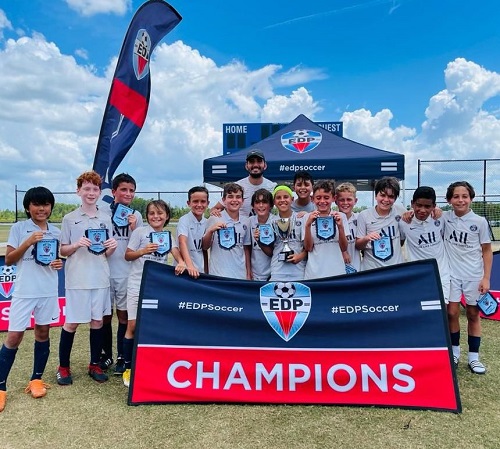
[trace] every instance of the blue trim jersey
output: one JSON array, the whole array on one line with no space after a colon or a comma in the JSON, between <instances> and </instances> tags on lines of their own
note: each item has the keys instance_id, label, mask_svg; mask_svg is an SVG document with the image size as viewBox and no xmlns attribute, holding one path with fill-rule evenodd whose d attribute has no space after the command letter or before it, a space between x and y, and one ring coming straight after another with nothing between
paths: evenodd
<instances>
[{"instance_id":1,"label":"blue trim jersey","mask_svg":"<svg viewBox=\"0 0 500 449\"><path fill-rule=\"evenodd\" d=\"M264 253L254 237L254 232L258 225L259 225L257 215L250 217L250 233L252 245L251 256L252 278L259 281L266 281L269 279L271 272L271 258ZM277 217L271 213L266 222L267 224L271 224Z\"/></svg>"},{"instance_id":2,"label":"blue trim jersey","mask_svg":"<svg viewBox=\"0 0 500 449\"><path fill-rule=\"evenodd\" d=\"M372 232L376 232L391 239L392 245L392 255L385 261L379 259L374 256L373 246L373 242L368 242L363 252L363 258L361 264L361 270L365 270L394 265L404 262L401 244L401 237L398 224L401 219L401 216L405 211L402 205L394 203L388 215L384 216L380 216L377 212L374 206L359 213L357 220L357 238L362 238Z\"/></svg>"},{"instance_id":3,"label":"blue trim jersey","mask_svg":"<svg viewBox=\"0 0 500 449\"><path fill-rule=\"evenodd\" d=\"M58 272L47 266L43 266L36 263L33 253L34 246L32 244L19 260L16 264L16 274L15 285L13 296L20 298L37 298L58 296ZM29 220L18 222L12 225L9 235L7 245L16 249L35 232L44 232L44 238L60 240L61 231L54 225L47 223L47 231L44 231L29 218Z\"/></svg>"},{"instance_id":4,"label":"blue trim jersey","mask_svg":"<svg viewBox=\"0 0 500 449\"><path fill-rule=\"evenodd\" d=\"M66 289L79 289L84 290L106 288L110 287L110 273L108 261L105 253L98 255L92 254L87 247L79 247L74 253L67 257L65 268L65 285ZM88 216L80 207L74 211L69 213L63 217L61 232L61 244L73 244L77 242L85 235L85 231L89 229L107 229L110 238L112 226L111 220L108 214L98 209L95 217Z\"/></svg>"},{"instance_id":5,"label":"blue trim jersey","mask_svg":"<svg viewBox=\"0 0 500 449\"><path fill-rule=\"evenodd\" d=\"M481 280L484 274L484 266L482 252L482 244L491 243L488 224L485 218L475 214L471 209L468 213L461 217L456 216L454 211L445 211L442 217L445 224L445 247L448 255L450 266L451 276L456 279L472 281Z\"/></svg>"},{"instance_id":6,"label":"blue trim jersey","mask_svg":"<svg viewBox=\"0 0 500 449\"><path fill-rule=\"evenodd\" d=\"M130 270L130 262L126 261L124 257L130 237L131 237L132 231L129 225L124 227L117 227L112 221L112 236L117 242L117 247L111 256L108 257L108 261L110 269L110 277L113 279L122 279L127 278ZM137 224L136 229L143 226L143 221L142 216L139 211L135 210L134 215L137 220ZM111 205L103 207L104 212L108 213L111 218L114 212Z\"/></svg>"},{"instance_id":7,"label":"blue trim jersey","mask_svg":"<svg viewBox=\"0 0 500 449\"><path fill-rule=\"evenodd\" d=\"M202 247L202 239L206 229L207 218L203 217L199 221L191 211L179 218L177 226L177 241L179 244L179 236L185 236L187 239L187 244L190 256L194 265L199 272L204 273L204 259Z\"/></svg>"},{"instance_id":8,"label":"blue trim jersey","mask_svg":"<svg viewBox=\"0 0 500 449\"><path fill-rule=\"evenodd\" d=\"M402 220L399 221L399 226L402 237L404 236L407 255L409 261L413 261L427 259L436 259L439 269L441 281L444 288L450 281L450 269L448 257L445 248L444 238L445 222L444 216L434 220L430 215L427 220L421 221L413 217L411 223L407 223Z\"/></svg>"},{"instance_id":9,"label":"blue trim jersey","mask_svg":"<svg viewBox=\"0 0 500 449\"><path fill-rule=\"evenodd\" d=\"M217 276L227 277L235 279L247 279L246 264L244 249L245 245L251 246L249 217L245 217L240 214L239 219L233 220L225 210L221 212L221 217L211 216L207 221L206 229L210 229L214 224L222 221L229 227L234 227L235 231L235 245L229 249L222 247L219 241L219 237L217 232L213 232L209 258L209 274Z\"/></svg>"}]
</instances>

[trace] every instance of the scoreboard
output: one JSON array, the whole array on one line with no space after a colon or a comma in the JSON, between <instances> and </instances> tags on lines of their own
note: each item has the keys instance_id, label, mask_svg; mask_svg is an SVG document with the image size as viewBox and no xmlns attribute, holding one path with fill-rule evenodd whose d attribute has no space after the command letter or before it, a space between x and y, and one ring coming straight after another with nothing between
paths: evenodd
<instances>
[{"instance_id":1,"label":"scoreboard","mask_svg":"<svg viewBox=\"0 0 500 449\"><path fill-rule=\"evenodd\" d=\"M228 123L223 125L223 154L227 155L248 147L268 137L288 125L288 123ZM343 136L343 122L316 122L314 123L328 131L341 137Z\"/></svg>"}]
</instances>

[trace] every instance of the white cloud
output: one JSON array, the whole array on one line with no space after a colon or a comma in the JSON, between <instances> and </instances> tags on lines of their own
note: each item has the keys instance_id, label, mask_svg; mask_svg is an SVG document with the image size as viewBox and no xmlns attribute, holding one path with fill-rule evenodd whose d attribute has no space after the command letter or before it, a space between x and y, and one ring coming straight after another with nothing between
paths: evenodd
<instances>
[{"instance_id":1,"label":"white cloud","mask_svg":"<svg viewBox=\"0 0 500 449\"><path fill-rule=\"evenodd\" d=\"M98 14L106 14L110 13L118 15L124 15L131 7L131 0L65 0L68 6L83 16L92 16Z\"/></svg>"},{"instance_id":2,"label":"white cloud","mask_svg":"<svg viewBox=\"0 0 500 449\"><path fill-rule=\"evenodd\" d=\"M13 29L11 22L8 19L5 13L1 8L0 10L0 39L3 39L3 30L6 29Z\"/></svg>"}]
</instances>

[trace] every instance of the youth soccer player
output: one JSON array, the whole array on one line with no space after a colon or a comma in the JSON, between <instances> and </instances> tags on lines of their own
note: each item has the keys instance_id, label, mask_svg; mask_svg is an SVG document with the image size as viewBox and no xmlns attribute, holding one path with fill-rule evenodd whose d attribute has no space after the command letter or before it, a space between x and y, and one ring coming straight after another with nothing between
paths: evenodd
<instances>
[{"instance_id":1,"label":"youth soccer player","mask_svg":"<svg viewBox=\"0 0 500 449\"><path fill-rule=\"evenodd\" d=\"M359 213L357 223L356 249L363 250L363 258L361 264L361 269L366 270L393 265L404 262L402 251L402 241L398 224L402 215L405 211L403 206L394 204L400 193L399 181L393 177L383 177L375 183L375 197L377 205Z\"/></svg>"},{"instance_id":2,"label":"youth soccer player","mask_svg":"<svg viewBox=\"0 0 500 449\"><path fill-rule=\"evenodd\" d=\"M96 382L106 382L108 378L99 365L102 346L102 335L103 315L110 315L110 272L107 258L114 252L117 246L116 240L110 236L112 226L110 216L97 208L97 202L100 196L102 183L100 175L93 170L81 174L77 179L77 194L81 199L81 206L63 217L61 233L61 255L67 258L65 266L66 308L66 321L62 329L59 348L59 365L56 376L59 385L69 385L73 383L70 365L70 357L77 328L82 323L90 323L90 362L88 366L88 374Z\"/></svg>"},{"instance_id":3,"label":"youth soccer player","mask_svg":"<svg viewBox=\"0 0 500 449\"><path fill-rule=\"evenodd\" d=\"M249 218L241 215L240 210L243 203L243 189L238 183L228 183L224 187L222 200L225 208L219 216L212 216L208 219L202 245L203 250L210 249L209 260L209 274L237 279L252 279L250 247L251 243Z\"/></svg>"},{"instance_id":4,"label":"youth soccer player","mask_svg":"<svg viewBox=\"0 0 500 449\"><path fill-rule=\"evenodd\" d=\"M486 367L479 360L479 351L481 340L481 320L477 303L480 295L489 291L491 271L493 258L488 224L485 218L474 213L471 209L471 203L475 196L475 192L471 184L465 181L451 183L446 192L446 199L454 210L443 212L443 218L445 225L445 247L449 258L451 275L451 285L448 312L449 325L454 362L458 366L460 355L460 325L459 320L461 295L465 297L466 307L468 338L468 367L475 374L486 374Z\"/></svg>"},{"instance_id":5,"label":"youth soccer player","mask_svg":"<svg viewBox=\"0 0 500 449\"><path fill-rule=\"evenodd\" d=\"M187 267L188 273L195 278L201 273L205 273L206 257L206 253L202 248L202 240L205 230L207 219L203 216L209 204L209 193L206 187L200 186L194 186L188 192L188 199L187 204L191 211L179 218L177 229L177 238L179 249Z\"/></svg>"},{"instance_id":6,"label":"youth soccer player","mask_svg":"<svg viewBox=\"0 0 500 449\"><path fill-rule=\"evenodd\" d=\"M315 210L315 205L312 199L313 186L314 182L312 176L306 171L299 171L295 173L293 181L293 189L297 197L292 203L291 208L293 212L311 212Z\"/></svg>"},{"instance_id":7,"label":"youth soccer player","mask_svg":"<svg viewBox=\"0 0 500 449\"><path fill-rule=\"evenodd\" d=\"M103 346L100 364L101 369L106 370L113 364L113 342L112 319L113 310L115 307L118 320L118 327L116 335L117 357L114 371L114 375L122 375L124 370L123 347L123 340L127 326L128 319L127 314L127 282L130 269L130 263L124 257L131 234L137 227L142 227L143 221L140 212L129 208L135 196L136 182L134 178L128 174L122 173L112 179L112 189L113 201L109 207L105 206L104 211L110 215L112 223L113 237L117 242L117 248L108 258L110 273L110 286L111 314L104 316L102 332L103 336Z\"/></svg>"},{"instance_id":8,"label":"youth soccer player","mask_svg":"<svg viewBox=\"0 0 500 449\"><path fill-rule=\"evenodd\" d=\"M9 233L5 258L5 264L10 265L16 264L17 268L14 291L10 305L8 333L0 350L0 412L5 409L7 395L6 391L7 379L16 357L18 348L22 341L25 331L29 326L33 313L35 321L34 333L35 339L33 372L25 392L30 394L34 399L46 396L47 385L42 379L50 351L49 329L50 324L59 320L58 288L58 271L64 266L59 258L58 248L60 237L60 230L48 222L55 203L54 195L46 187L35 187L28 190L24 196L23 203L28 219L14 224Z\"/></svg>"}]
</instances>

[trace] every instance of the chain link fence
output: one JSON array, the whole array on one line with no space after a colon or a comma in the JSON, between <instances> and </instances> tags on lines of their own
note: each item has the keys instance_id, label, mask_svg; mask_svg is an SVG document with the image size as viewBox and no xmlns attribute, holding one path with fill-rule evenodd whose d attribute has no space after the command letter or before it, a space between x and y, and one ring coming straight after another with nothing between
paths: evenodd
<instances>
[{"instance_id":1,"label":"chain link fence","mask_svg":"<svg viewBox=\"0 0 500 449\"><path fill-rule=\"evenodd\" d=\"M438 207L445 208L449 207L445 197L447 187L452 183L458 181L468 181L474 188L476 195L473 201L473 209L477 214L485 217L489 223L492 240L500 240L500 193L500 159L471 159L467 160L418 160L418 186L431 186L436 190Z\"/></svg>"}]
</instances>

